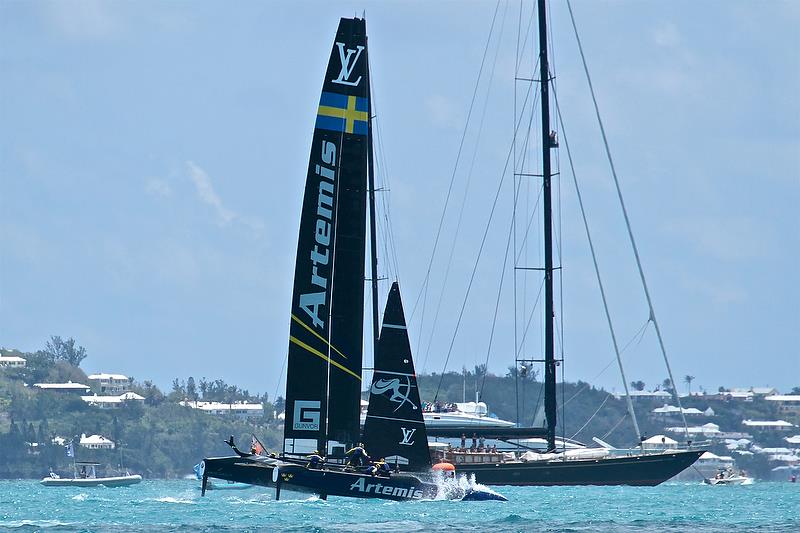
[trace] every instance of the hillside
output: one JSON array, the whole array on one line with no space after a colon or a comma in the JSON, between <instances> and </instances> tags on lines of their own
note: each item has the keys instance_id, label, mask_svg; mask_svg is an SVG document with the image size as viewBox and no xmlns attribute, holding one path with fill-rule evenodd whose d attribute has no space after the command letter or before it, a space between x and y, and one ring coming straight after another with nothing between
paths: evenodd
<instances>
[{"instance_id":1,"label":"hillside","mask_svg":"<svg viewBox=\"0 0 800 533\"><path fill-rule=\"evenodd\" d=\"M1 355L22 357L28 362L24 368L0 368L0 478L40 478L51 468L60 473L70 469L63 442L75 441L78 460L93 460L114 466L121 465L150 478L168 478L186 475L201 458L230 452L222 441L231 435L246 446L252 433L258 436L268 449L279 449L282 437L282 422L274 417L284 409L281 396L275 402L219 380L174 379L171 392L165 393L148 381L130 381L129 390L139 395L139 400L124 401L112 409L89 404L79 394L39 389L34 383L90 383L79 365L87 354L70 341L54 337L45 349L31 354L2 349ZM476 390L482 391L481 400L487 403L492 414L503 419L517 421L517 397L521 423L526 426L543 424L543 385L532 375L515 381L510 371L506 377L483 373L479 367L471 372L419 375L418 379L422 401L460 402L474 400ZM630 447L637 442L624 400L584 382L558 384L559 411L557 433L591 445L593 436L619 447ZM757 446L778 448L787 446L784 437L798 432L754 431L741 425L744 419L773 420L780 418L774 403L758 398L738 402L722 394L685 397L682 406L704 412L711 406L713 415L700 414L688 420L690 425L716 424L722 433L738 432L751 434L750 450ZM653 409L664 406L663 398L638 397L634 403L642 434L649 436L665 433L665 428L682 424L678 416L654 414ZM186 400L195 401L262 404L264 414L245 420L230 414L213 414L178 404ZM766 457L744 449L736 458L737 464L762 477L768 477L772 466ZM102 435L115 443L115 450L90 450L77 445L81 435ZM724 438L714 439L711 450L721 455L731 455ZM670 434L681 441L682 435Z\"/></svg>"}]
</instances>

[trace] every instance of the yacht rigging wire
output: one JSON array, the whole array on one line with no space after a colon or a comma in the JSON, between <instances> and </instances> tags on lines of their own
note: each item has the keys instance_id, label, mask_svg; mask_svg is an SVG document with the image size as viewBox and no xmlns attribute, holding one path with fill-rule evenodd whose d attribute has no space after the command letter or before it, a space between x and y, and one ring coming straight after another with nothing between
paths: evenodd
<instances>
[{"instance_id":1,"label":"yacht rigging wire","mask_svg":"<svg viewBox=\"0 0 800 533\"><path fill-rule=\"evenodd\" d=\"M449 252L444 275L440 288L437 304L426 347L423 368L426 365L437 324L451 267L465 209L478 150L474 149L467 174L464 191L459 209L455 230ZM504 31L507 8L507 4L503 14L498 39L498 45L495 52L487 84L487 88L479 123L475 143L476 148L480 143L482 132L488 106L491 89L500 49L500 45Z\"/></svg>"},{"instance_id":2,"label":"yacht rigging wire","mask_svg":"<svg viewBox=\"0 0 800 533\"><path fill-rule=\"evenodd\" d=\"M412 320L422 295L426 290L430 278L430 274L438 245L455 179L464 143L468 129L483 72L486 58L493 33L497 15L501 0L497 0L495 9L480 65L464 127L458 149L456 159L442 210L429 262L423 282L409 317L409 322ZM425 304L423 300L423 309Z\"/></svg>"},{"instance_id":3,"label":"yacht rigging wire","mask_svg":"<svg viewBox=\"0 0 800 533\"><path fill-rule=\"evenodd\" d=\"M506 175L513 151L513 140L510 146L503 168L500 174L500 179L497 187L488 218L473 267L468 283L464 298L461 305L456 324L449 346L434 398L434 403L438 398L439 394L447 366L452 353L453 348L474 280L491 225ZM515 139L522 121L520 116L520 120L516 125L512 139ZM523 114L529 98L531 91L527 91L522 110Z\"/></svg>"},{"instance_id":4,"label":"yacht rigging wire","mask_svg":"<svg viewBox=\"0 0 800 533\"><path fill-rule=\"evenodd\" d=\"M609 309L604 287L601 276L593 242L582 198L575 171L574 165L565 130L556 92L553 90L556 113L561 124L562 139L567 153L567 157L571 172L575 188L582 219L591 254L597 281L600 292L604 310L618 364L626 394L626 401L628 410L631 416L638 441L641 442L641 434L638 423L629 393L627 380L622 363L621 356L612 320Z\"/></svg>"},{"instance_id":5,"label":"yacht rigging wire","mask_svg":"<svg viewBox=\"0 0 800 533\"><path fill-rule=\"evenodd\" d=\"M569 439L574 440L576 436L582 432L589 424L595 417L603 407L608 400L613 395L607 394L605 398L594 412L578 431L575 432Z\"/></svg>"},{"instance_id":6,"label":"yacht rigging wire","mask_svg":"<svg viewBox=\"0 0 800 533\"><path fill-rule=\"evenodd\" d=\"M611 154L610 149L598 105L578 31L570 0L566 0L567 6L586 77L604 145L606 154L614 181L617 194L623 214L629 238L634 254L640 278L649 308L649 319L653 322L655 331L672 387L673 396L680 411L687 441L690 437L686 419L677 390L677 385L673 376L662 335L657 320L635 240L623 198L620 185Z\"/></svg>"}]
</instances>

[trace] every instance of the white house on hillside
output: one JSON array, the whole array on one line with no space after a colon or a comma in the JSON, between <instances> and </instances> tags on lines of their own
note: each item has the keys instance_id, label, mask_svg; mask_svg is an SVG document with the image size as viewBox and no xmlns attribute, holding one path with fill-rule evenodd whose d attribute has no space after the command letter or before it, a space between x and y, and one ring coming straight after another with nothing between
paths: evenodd
<instances>
[{"instance_id":1,"label":"white house on hillside","mask_svg":"<svg viewBox=\"0 0 800 533\"><path fill-rule=\"evenodd\" d=\"M102 409L109 409L118 408L125 404L125 402L143 402L145 398L133 392L129 391L118 396L100 396L96 394L85 396L81 396L82 400L90 405L98 407Z\"/></svg>"},{"instance_id":2,"label":"white house on hillside","mask_svg":"<svg viewBox=\"0 0 800 533\"><path fill-rule=\"evenodd\" d=\"M787 416L800 416L800 395L772 395L765 397L766 401L774 402L778 407L779 412Z\"/></svg>"},{"instance_id":3,"label":"white house on hillside","mask_svg":"<svg viewBox=\"0 0 800 533\"><path fill-rule=\"evenodd\" d=\"M771 421L743 420L742 425L755 429L781 431L786 431L794 427L795 425L783 420Z\"/></svg>"},{"instance_id":4,"label":"white house on hillside","mask_svg":"<svg viewBox=\"0 0 800 533\"><path fill-rule=\"evenodd\" d=\"M720 434L719 425L712 423L708 423L701 426L690 426L687 428L682 427L684 426L670 427L666 428L666 431L678 434L684 434L688 431L689 435L693 437L703 436L707 438L715 437Z\"/></svg>"},{"instance_id":5,"label":"white house on hillside","mask_svg":"<svg viewBox=\"0 0 800 533\"><path fill-rule=\"evenodd\" d=\"M126 392L130 389L131 379L124 375L120 374L98 373L100 374L93 374L88 376L88 380L99 385L101 394L120 394Z\"/></svg>"},{"instance_id":6,"label":"white house on hillside","mask_svg":"<svg viewBox=\"0 0 800 533\"><path fill-rule=\"evenodd\" d=\"M652 410L653 414L665 416L673 415L677 414L681 412L681 408L667 404L662 407L656 408ZM683 408L682 410L684 415L689 416L701 416L705 413L696 408L690 407L688 408ZM713 416L713 409L712 414Z\"/></svg>"},{"instance_id":7,"label":"white house on hillside","mask_svg":"<svg viewBox=\"0 0 800 533\"><path fill-rule=\"evenodd\" d=\"M90 391L90 387L86 385L69 381L66 383L35 383L33 386L39 389L67 393L80 393L85 394Z\"/></svg>"},{"instance_id":8,"label":"white house on hillside","mask_svg":"<svg viewBox=\"0 0 800 533\"><path fill-rule=\"evenodd\" d=\"M101 435L92 435L87 437L85 434L82 434L80 440L80 446L90 449L114 449L115 445L113 441L104 437Z\"/></svg>"},{"instance_id":9,"label":"white house on hillside","mask_svg":"<svg viewBox=\"0 0 800 533\"><path fill-rule=\"evenodd\" d=\"M201 410L201 411L216 415L233 416L241 419L260 418L264 416L263 405L259 403L235 402L230 404L217 402L191 401L182 401L179 405Z\"/></svg>"},{"instance_id":10,"label":"white house on hillside","mask_svg":"<svg viewBox=\"0 0 800 533\"><path fill-rule=\"evenodd\" d=\"M27 362L24 358L16 356L0 356L0 367L13 368L18 368L25 367Z\"/></svg>"},{"instance_id":11,"label":"white house on hillside","mask_svg":"<svg viewBox=\"0 0 800 533\"><path fill-rule=\"evenodd\" d=\"M671 393L662 390L652 391L643 391L634 390L630 391L631 400L662 400L666 401L673 397ZM624 398L625 394L623 393L614 393L614 395L617 399Z\"/></svg>"}]
</instances>

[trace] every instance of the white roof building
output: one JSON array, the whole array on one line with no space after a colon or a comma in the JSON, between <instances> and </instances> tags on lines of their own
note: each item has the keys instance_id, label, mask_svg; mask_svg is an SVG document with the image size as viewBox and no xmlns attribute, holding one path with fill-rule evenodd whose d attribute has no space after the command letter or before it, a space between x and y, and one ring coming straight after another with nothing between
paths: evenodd
<instances>
[{"instance_id":1,"label":"white roof building","mask_svg":"<svg viewBox=\"0 0 800 533\"><path fill-rule=\"evenodd\" d=\"M745 426L757 429L772 430L784 431L794 427L795 425L783 420L771 421L743 420L742 423Z\"/></svg>"},{"instance_id":2,"label":"white roof building","mask_svg":"<svg viewBox=\"0 0 800 533\"><path fill-rule=\"evenodd\" d=\"M117 408L123 405L128 401L144 401L145 397L130 391L117 396L98 396L97 394L85 396L81 396L82 400L90 405L96 406L102 408Z\"/></svg>"},{"instance_id":3,"label":"white roof building","mask_svg":"<svg viewBox=\"0 0 800 533\"><path fill-rule=\"evenodd\" d=\"M115 445L113 441L104 437L100 435L92 435L87 437L85 434L82 434L80 440L80 446L90 449L114 449Z\"/></svg>"},{"instance_id":4,"label":"white roof building","mask_svg":"<svg viewBox=\"0 0 800 533\"><path fill-rule=\"evenodd\" d=\"M800 395L779 395L774 395L766 396L764 400L771 401L800 404Z\"/></svg>"},{"instance_id":5,"label":"white roof building","mask_svg":"<svg viewBox=\"0 0 800 533\"><path fill-rule=\"evenodd\" d=\"M629 392L631 399L667 399L672 398L672 394L668 392L662 390L652 391L640 391L634 390ZM618 399L625 397L624 393L615 393L614 396Z\"/></svg>"},{"instance_id":6,"label":"white roof building","mask_svg":"<svg viewBox=\"0 0 800 533\"><path fill-rule=\"evenodd\" d=\"M700 461L718 463L733 463L734 461L733 457L727 456L719 456L709 451L705 451L699 458Z\"/></svg>"},{"instance_id":7,"label":"white roof building","mask_svg":"<svg viewBox=\"0 0 800 533\"><path fill-rule=\"evenodd\" d=\"M93 374L88 376L88 380L108 381L115 380L123 381L127 381L130 379L126 376L121 374L101 373Z\"/></svg>"},{"instance_id":8,"label":"white roof building","mask_svg":"<svg viewBox=\"0 0 800 533\"><path fill-rule=\"evenodd\" d=\"M131 383L131 378L121 374L100 373L96 374L88 375L88 379L95 382L99 385L101 393L110 394L119 394L129 390Z\"/></svg>"},{"instance_id":9,"label":"white roof building","mask_svg":"<svg viewBox=\"0 0 800 533\"><path fill-rule=\"evenodd\" d=\"M681 412L681 408L667 404L664 404L663 407L656 408L651 411L655 414L667 415L676 414ZM703 415L704 412L692 407L688 408L682 408L683 414L691 416Z\"/></svg>"},{"instance_id":10,"label":"white roof building","mask_svg":"<svg viewBox=\"0 0 800 533\"><path fill-rule=\"evenodd\" d=\"M264 413L262 404L258 403L238 402L230 403L195 401L181 401L180 405L200 410L215 415L227 415L245 419L250 418L258 418L262 417Z\"/></svg>"},{"instance_id":11,"label":"white roof building","mask_svg":"<svg viewBox=\"0 0 800 533\"><path fill-rule=\"evenodd\" d=\"M757 452L755 453L772 455L779 454L792 454L793 450L783 447L771 447L763 448L754 446L753 449Z\"/></svg>"},{"instance_id":12,"label":"white roof building","mask_svg":"<svg viewBox=\"0 0 800 533\"><path fill-rule=\"evenodd\" d=\"M90 387L86 385L69 381L66 383L35 383L33 386L41 389L62 392L70 392L74 393L76 392L89 393Z\"/></svg>"},{"instance_id":13,"label":"white roof building","mask_svg":"<svg viewBox=\"0 0 800 533\"><path fill-rule=\"evenodd\" d=\"M689 435L702 435L708 437L714 436L720 433L718 424L708 423L701 426L689 426L687 429L682 426L670 427L666 428L667 431L680 434L684 434L688 431Z\"/></svg>"},{"instance_id":14,"label":"white roof building","mask_svg":"<svg viewBox=\"0 0 800 533\"><path fill-rule=\"evenodd\" d=\"M0 367L10 367L12 368L25 367L27 362L24 358L16 356L0 356Z\"/></svg>"}]
</instances>

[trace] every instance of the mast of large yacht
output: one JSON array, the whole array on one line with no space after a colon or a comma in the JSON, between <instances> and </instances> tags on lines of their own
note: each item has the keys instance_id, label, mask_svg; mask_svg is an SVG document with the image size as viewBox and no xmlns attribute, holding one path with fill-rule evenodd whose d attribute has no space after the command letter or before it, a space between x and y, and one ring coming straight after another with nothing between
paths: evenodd
<instances>
[{"instance_id":1,"label":"mast of large yacht","mask_svg":"<svg viewBox=\"0 0 800 533\"><path fill-rule=\"evenodd\" d=\"M545 298L545 348L544 361L545 413L547 424L547 443L548 451L555 451L555 432L557 420L556 391L556 363L554 353L554 315L552 237L551 172L550 150L552 145L550 134L549 87L549 71L547 51L546 9L545 0L538 0L540 83L542 158L543 199Z\"/></svg>"}]
</instances>

